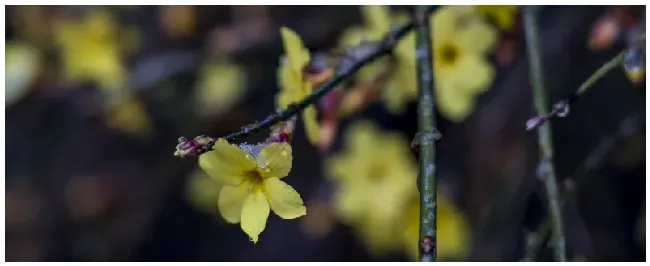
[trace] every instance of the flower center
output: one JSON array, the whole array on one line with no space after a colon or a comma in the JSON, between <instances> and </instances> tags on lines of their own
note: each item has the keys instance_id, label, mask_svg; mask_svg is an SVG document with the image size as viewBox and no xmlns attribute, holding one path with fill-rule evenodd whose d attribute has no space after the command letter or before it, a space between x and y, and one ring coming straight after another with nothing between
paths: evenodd
<instances>
[{"instance_id":1,"label":"flower center","mask_svg":"<svg viewBox=\"0 0 650 266\"><path fill-rule=\"evenodd\" d=\"M384 165L380 164L376 164L372 166L371 166L369 170L369 178L372 183L381 183L384 178L386 172L386 168Z\"/></svg>"},{"instance_id":2,"label":"flower center","mask_svg":"<svg viewBox=\"0 0 650 266\"><path fill-rule=\"evenodd\" d=\"M449 44L445 44L440 48L439 53L439 59L441 64L447 66L455 64L456 61L458 57L458 49L455 45Z\"/></svg>"},{"instance_id":3,"label":"flower center","mask_svg":"<svg viewBox=\"0 0 650 266\"><path fill-rule=\"evenodd\" d=\"M244 182L247 182L249 192L252 192L254 187L258 184L262 184L260 183L263 182L263 178L257 171L253 170L254 171L249 171L245 173L246 179Z\"/></svg>"}]
</instances>

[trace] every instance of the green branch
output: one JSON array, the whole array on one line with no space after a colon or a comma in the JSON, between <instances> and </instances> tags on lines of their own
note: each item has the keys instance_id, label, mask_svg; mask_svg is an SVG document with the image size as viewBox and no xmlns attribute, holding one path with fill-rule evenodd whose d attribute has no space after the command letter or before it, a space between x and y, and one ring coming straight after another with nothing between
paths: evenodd
<instances>
[{"instance_id":1,"label":"green branch","mask_svg":"<svg viewBox=\"0 0 650 266\"><path fill-rule=\"evenodd\" d=\"M621 121L617 131L602 139L597 146L583 161L577 168L573 175L564 182L567 193L559 199L562 206L573 197L577 188L583 185L588 180L587 178L590 173L596 170L597 166L602 164L613 149L624 139L638 132L643 126L645 121L640 114L639 116L631 116ZM543 246L551 230L551 222L548 215L543 221L536 232L530 232L527 236L527 244L526 252L522 261L535 261L536 257Z\"/></svg>"},{"instance_id":2,"label":"green branch","mask_svg":"<svg viewBox=\"0 0 650 266\"><path fill-rule=\"evenodd\" d=\"M535 117L530 119L526 123L527 130L532 130L544 124L552 118L557 116L562 117L568 115L570 105L574 103L585 93L602 78L612 70L623 64L630 49L626 49L604 64L598 69L572 93L564 99L554 104L551 111L542 113ZM637 45L645 41L645 33L633 39L631 46Z\"/></svg>"},{"instance_id":3,"label":"green branch","mask_svg":"<svg viewBox=\"0 0 650 266\"><path fill-rule=\"evenodd\" d=\"M561 208L553 161L553 148L550 123L545 123L538 128L538 139L541 156L538 173L540 179L544 181L547 194L549 212L551 219L551 225L553 233L552 243L555 251L554 256L557 261L566 261L565 238L563 228ZM537 22L537 6L526 6L524 9L524 27L526 34L526 39L529 61L534 103L538 115L542 116L548 113L546 106L547 101L545 93L542 57L539 45L540 43Z\"/></svg>"},{"instance_id":4,"label":"green branch","mask_svg":"<svg viewBox=\"0 0 650 266\"><path fill-rule=\"evenodd\" d=\"M420 192L420 211L419 244L420 248L419 259L423 262L437 261L437 230L436 226L437 214L437 182L435 174L436 169L435 162L435 142L439 135L436 129L435 110L435 98L433 85L432 56L431 51L432 49L429 18L431 7L427 6L418 6L415 11L416 51L416 56L418 83L418 118L419 140Z\"/></svg>"}]
</instances>

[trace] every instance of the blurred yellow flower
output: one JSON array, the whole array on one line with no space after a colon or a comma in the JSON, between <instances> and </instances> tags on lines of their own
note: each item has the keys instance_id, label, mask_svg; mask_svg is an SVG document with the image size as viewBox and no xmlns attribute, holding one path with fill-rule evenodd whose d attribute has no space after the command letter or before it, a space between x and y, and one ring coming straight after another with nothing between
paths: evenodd
<instances>
[{"instance_id":1,"label":"blurred yellow flower","mask_svg":"<svg viewBox=\"0 0 650 266\"><path fill-rule=\"evenodd\" d=\"M391 25L390 10L387 6L361 6L360 9L363 21L363 26L353 26L345 30L339 38L339 43L342 48L352 47L357 45L364 41L379 41L385 33L389 30ZM356 75L360 82L368 83L373 81L378 74L385 69L390 62L387 58L381 58L361 68Z\"/></svg>"},{"instance_id":2,"label":"blurred yellow flower","mask_svg":"<svg viewBox=\"0 0 650 266\"><path fill-rule=\"evenodd\" d=\"M392 76L383 87L382 96L388 110L393 113L402 113L405 109L405 104L414 98L417 87L415 69L415 57L414 46L415 37L414 33L408 33L396 46L393 52L393 58L382 58L359 70L358 77L359 81L363 83L372 83L382 72L392 69ZM340 38L340 44L344 47L348 47L358 45L362 40L373 41L379 41L389 31L392 23L406 23L409 18L408 14L401 12L397 12L392 15L389 6L383 6L375 5L373 6L361 6L361 12L364 23L363 27L352 27L345 31Z\"/></svg>"},{"instance_id":3,"label":"blurred yellow flower","mask_svg":"<svg viewBox=\"0 0 650 266\"><path fill-rule=\"evenodd\" d=\"M61 52L64 74L67 79L74 81L88 80L96 82L104 92L111 92L122 89L126 81L126 75L123 67L117 35L118 27L117 22L106 9L96 9L86 14L79 20L61 20L56 26L55 41Z\"/></svg>"},{"instance_id":4,"label":"blurred yellow flower","mask_svg":"<svg viewBox=\"0 0 650 266\"><path fill-rule=\"evenodd\" d=\"M432 30L435 86L438 107L442 115L455 122L464 121L473 109L476 95L488 89L493 79L494 73L493 69L485 57L495 44L497 40L497 32L482 19L472 6L446 6L440 8L431 15ZM383 101L390 112L399 114L405 110L406 104L417 97L417 70L415 60L415 33L409 33L394 49L394 68L392 76L383 89L382 94ZM385 6L363 6L362 11L367 28L353 28L343 36L344 45L352 45L364 38L371 40L377 40L390 29L386 22L391 21L403 23L408 20L408 15L404 13L397 13L391 17L389 8ZM362 81L372 80L382 68L372 65L370 69L360 73Z\"/></svg>"},{"instance_id":5,"label":"blurred yellow flower","mask_svg":"<svg viewBox=\"0 0 650 266\"><path fill-rule=\"evenodd\" d=\"M259 236L265 228L270 209L282 219L294 219L306 215L306 209L300 196L291 186L280 180L289 174L292 166L292 150L290 145L284 142L267 145L250 145L242 144L240 147L230 144L225 139L219 139L214 146L214 150L199 156L199 165L210 177L224 186L220 190L217 204L223 218L230 223L240 223L242 229L255 244Z\"/></svg>"},{"instance_id":6,"label":"blurred yellow flower","mask_svg":"<svg viewBox=\"0 0 650 266\"><path fill-rule=\"evenodd\" d=\"M376 254L397 247L394 239L395 229L407 206L412 196L417 193L416 183L417 167L411 155L408 142L404 136L399 133L383 133L368 121L354 123L345 134L345 143L346 147L344 151L327 159L326 164L326 175L333 180L336 186L333 203L336 214L343 222L355 228L372 253Z\"/></svg>"},{"instance_id":7,"label":"blurred yellow flower","mask_svg":"<svg viewBox=\"0 0 650 266\"><path fill-rule=\"evenodd\" d=\"M278 108L285 109L292 103L297 103L313 92L312 84L305 78L303 71L304 67L308 65L310 58L309 52L304 46L299 36L293 31L285 27L281 27L281 35L283 40L285 55L278 70L278 78L280 90L276 98L276 105ZM319 131L317 119L317 111L315 106L311 105L304 110L302 114L303 125L305 129L307 138L311 144L317 144L319 137Z\"/></svg>"},{"instance_id":8,"label":"blurred yellow flower","mask_svg":"<svg viewBox=\"0 0 650 266\"><path fill-rule=\"evenodd\" d=\"M38 51L30 46L22 43L12 42L7 42L5 49L5 105L9 106L19 100L29 92L29 87L34 78L37 74L39 70L40 57Z\"/></svg>"},{"instance_id":9,"label":"blurred yellow flower","mask_svg":"<svg viewBox=\"0 0 650 266\"><path fill-rule=\"evenodd\" d=\"M448 260L457 260L462 259L467 255L469 247L469 228L465 215L455 205L452 201L448 199L442 194L438 193L437 202L437 254L439 259ZM405 227L402 231L402 236L407 253L412 261L416 261L418 257L419 247L418 241L419 237L419 231L420 205L418 200L414 200L412 205L408 209L406 221L402 223Z\"/></svg>"},{"instance_id":10,"label":"blurred yellow flower","mask_svg":"<svg viewBox=\"0 0 650 266\"><path fill-rule=\"evenodd\" d=\"M438 107L442 115L454 122L464 121L473 109L476 96L488 89L494 79L494 70L486 58L486 54L491 51L497 40L497 32L483 20L476 17L471 6L447 6L439 9L431 15L431 34L433 41L433 49L435 88Z\"/></svg>"},{"instance_id":11,"label":"blurred yellow flower","mask_svg":"<svg viewBox=\"0 0 650 266\"><path fill-rule=\"evenodd\" d=\"M121 99L114 101L114 105L107 110L106 117L106 121L108 125L128 135L143 137L151 133L152 129L152 124L143 104L140 100L134 97L128 96L125 99Z\"/></svg>"},{"instance_id":12,"label":"blurred yellow flower","mask_svg":"<svg viewBox=\"0 0 650 266\"><path fill-rule=\"evenodd\" d=\"M206 64L201 71L197 87L195 91L195 98L198 104L196 106L199 112L208 115L218 115L230 109L240 102L245 92L245 73L241 66L232 61L223 59L224 60L211 61Z\"/></svg>"},{"instance_id":13,"label":"blurred yellow flower","mask_svg":"<svg viewBox=\"0 0 650 266\"><path fill-rule=\"evenodd\" d=\"M223 186L219 183L210 177L201 169L195 169L193 173L190 176L186 188L186 197L191 205L198 210L210 214L218 214L218 206L217 204L220 190Z\"/></svg>"},{"instance_id":14,"label":"blurred yellow flower","mask_svg":"<svg viewBox=\"0 0 650 266\"><path fill-rule=\"evenodd\" d=\"M340 47L345 48L354 46L359 44L363 41L378 40L373 38L372 38L369 30L363 27L354 26L345 30L342 34L339 39ZM356 72L356 76L357 82L366 83L370 84L374 81L377 75L383 71L387 67L390 62L385 58L381 58L364 66ZM364 8L362 5L362 9Z\"/></svg>"},{"instance_id":15,"label":"blurred yellow flower","mask_svg":"<svg viewBox=\"0 0 650 266\"><path fill-rule=\"evenodd\" d=\"M489 18L493 20L498 27L504 30L512 29L518 8L518 6L514 5L479 5L475 7L477 11L485 15Z\"/></svg>"}]
</instances>

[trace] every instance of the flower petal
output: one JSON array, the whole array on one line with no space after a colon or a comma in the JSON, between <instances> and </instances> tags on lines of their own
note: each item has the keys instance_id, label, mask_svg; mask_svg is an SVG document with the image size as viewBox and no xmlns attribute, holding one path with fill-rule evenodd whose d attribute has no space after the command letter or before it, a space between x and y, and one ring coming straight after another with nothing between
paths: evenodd
<instances>
[{"instance_id":1,"label":"flower petal","mask_svg":"<svg viewBox=\"0 0 650 266\"><path fill-rule=\"evenodd\" d=\"M246 199L243 206L241 216L241 228L250 238L251 242L257 243L259 236L264 229L270 212L269 204L261 188L257 186L252 193Z\"/></svg>"},{"instance_id":2,"label":"flower petal","mask_svg":"<svg viewBox=\"0 0 650 266\"><path fill-rule=\"evenodd\" d=\"M372 36L375 38L381 38L381 36L390 30L390 25L391 19L390 12L390 8L386 6L376 5L372 5L370 6L362 6L361 9L362 16L366 25L371 29Z\"/></svg>"},{"instance_id":3,"label":"flower petal","mask_svg":"<svg viewBox=\"0 0 650 266\"><path fill-rule=\"evenodd\" d=\"M456 89L463 91L473 96L486 91L490 88L494 77L494 71L492 66L484 57L467 54L460 57L456 63L453 80Z\"/></svg>"},{"instance_id":4,"label":"flower petal","mask_svg":"<svg viewBox=\"0 0 650 266\"><path fill-rule=\"evenodd\" d=\"M320 135L318 123L317 118L317 114L315 106L310 106L305 109L302 115L303 122L307 138L310 143L314 145L318 143Z\"/></svg>"},{"instance_id":5,"label":"flower petal","mask_svg":"<svg viewBox=\"0 0 650 266\"><path fill-rule=\"evenodd\" d=\"M478 53L482 54L488 52L496 45L498 36L497 35L497 31L490 25L481 20L474 20L467 23L466 26L459 30L457 37L462 53Z\"/></svg>"},{"instance_id":6,"label":"flower petal","mask_svg":"<svg viewBox=\"0 0 650 266\"><path fill-rule=\"evenodd\" d=\"M214 150L203 154L199 156L199 166L214 179L224 184L235 186L241 184L246 178L246 172L256 170L256 162L251 156L236 146L229 144L225 139L220 139L213 146Z\"/></svg>"},{"instance_id":7,"label":"flower petal","mask_svg":"<svg viewBox=\"0 0 650 266\"><path fill-rule=\"evenodd\" d=\"M291 145L285 142L276 142L264 147L260 152L257 159L258 163L258 171L262 177L268 178L271 177L282 178L288 175L292 167L292 149Z\"/></svg>"},{"instance_id":8,"label":"flower petal","mask_svg":"<svg viewBox=\"0 0 650 266\"><path fill-rule=\"evenodd\" d=\"M286 56L289 63L293 71L302 72L302 68L309 62L310 56L308 50L304 46L302 41L298 34L286 27L281 27L281 35L283 42Z\"/></svg>"},{"instance_id":9,"label":"flower petal","mask_svg":"<svg viewBox=\"0 0 650 266\"><path fill-rule=\"evenodd\" d=\"M284 219L294 219L306 215L306 209L299 193L289 185L275 177L271 177L264 180L263 184L265 193L271 208L275 214Z\"/></svg>"},{"instance_id":10,"label":"flower petal","mask_svg":"<svg viewBox=\"0 0 650 266\"><path fill-rule=\"evenodd\" d=\"M219 194L218 203L219 210L222 216L227 222L232 223L239 223L242 214L242 210L244 203L250 194L248 183L244 183L238 186L224 186L221 190Z\"/></svg>"},{"instance_id":11,"label":"flower petal","mask_svg":"<svg viewBox=\"0 0 650 266\"><path fill-rule=\"evenodd\" d=\"M333 206L336 214L342 222L350 225L358 221L368 214L366 206L368 206L368 201L372 195L372 190L362 186L365 184L352 180L346 180L348 181L340 184L333 197Z\"/></svg>"},{"instance_id":12,"label":"flower petal","mask_svg":"<svg viewBox=\"0 0 650 266\"><path fill-rule=\"evenodd\" d=\"M473 109L474 105L474 97L471 95L459 90L453 83L445 83L439 82L442 84L436 84L436 94L438 106L441 114L448 119L457 123L461 122L467 118Z\"/></svg>"}]
</instances>

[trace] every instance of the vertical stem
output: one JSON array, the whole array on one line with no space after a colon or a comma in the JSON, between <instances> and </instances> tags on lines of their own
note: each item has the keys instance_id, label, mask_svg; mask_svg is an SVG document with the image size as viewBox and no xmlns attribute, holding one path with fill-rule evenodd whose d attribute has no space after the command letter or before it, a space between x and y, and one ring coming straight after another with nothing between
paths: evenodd
<instances>
[{"instance_id":1,"label":"vertical stem","mask_svg":"<svg viewBox=\"0 0 650 266\"><path fill-rule=\"evenodd\" d=\"M538 172L539 177L544 181L547 194L549 211L551 218L551 224L553 235L552 241L554 249L554 256L557 261L566 261L565 240L563 229L561 209L553 161L553 152L551 130L551 123L548 122L538 127L538 139L541 157ZM539 36L537 22L537 6L524 6L524 25L528 55L534 102L535 107L538 115L544 115L549 112L546 107L547 103L544 86L542 57L539 46Z\"/></svg>"},{"instance_id":2,"label":"vertical stem","mask_svg":"<svg viewBox=\"0 0 650 266\"><path fill-rule=\"evenodd\" d=\"M429 262L436 261L437 255L437 238L436 234L437 206L437 183L435 175L435 142L438 136L436 127L434 102L433 73L432 69L433 65L429 15L431 6L417 6L415 10L416 50L416 57L418 80L418 127L420 135L419 148L420 184L420 211L419 244L420 250L419 259L423 262Z\"/></svg>"}]
</instances>

